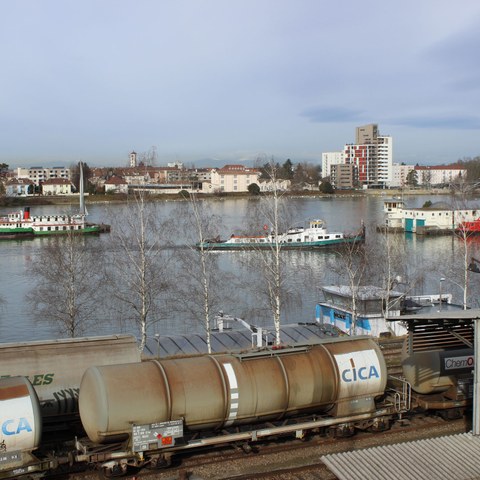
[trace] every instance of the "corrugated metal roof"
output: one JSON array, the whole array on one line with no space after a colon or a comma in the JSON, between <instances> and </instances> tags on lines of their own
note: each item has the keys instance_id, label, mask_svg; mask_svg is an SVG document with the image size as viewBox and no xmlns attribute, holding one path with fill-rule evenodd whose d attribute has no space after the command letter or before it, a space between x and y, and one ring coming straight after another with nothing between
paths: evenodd
<instances>
[{"instance_id":1,"label":"corrugated metal roof","mask_svg":"<svg viewBox=\"0 0 480 480\"><path fill-rule=\"evenodd\" d=\"M188 334L186 335L164 335L153 338L149 336L143 353L144 357L164 357L199 354L207 353L206 334ZM285 325L281 327L281 343L287 345L314 343L325 338L344 336L336 327L326 324L307 323L309 324L297 324ZM229 352L238 352L252 348L252 333L245 329L240 330L225 330L221 332L211 331L212 353ZM272 333L268 339L273 340Z\"/></svg>"},{"instance_id":2,"label":"corrugated metal roof","mask_svg":"<svg viewBox=\"0 0 480 480\"><path fill-rule=\"evenodd\" d=\"M474 320L480 318L480 309L470 309L466 310L460 309L453 311L439 311L423 314L403 315L394 317L390 317L386 320L393 321L426 320L424 321L433 320L445 319L449 320L451 319L453 320L457 319L466 320Z\"/></svg>"},{"instance_id":3,"label":"corrugated metal roof","mask_svg":"<svg viewBox=\"0 0 480 480\"><path fill-rule=\"evenodd\" d=\"M340 480L444 480L470 480L480 478L480 436L474 436L469 433L403 443L360 450L323 456L322 461L336 476Z\"/></svg>"}]
</instances>

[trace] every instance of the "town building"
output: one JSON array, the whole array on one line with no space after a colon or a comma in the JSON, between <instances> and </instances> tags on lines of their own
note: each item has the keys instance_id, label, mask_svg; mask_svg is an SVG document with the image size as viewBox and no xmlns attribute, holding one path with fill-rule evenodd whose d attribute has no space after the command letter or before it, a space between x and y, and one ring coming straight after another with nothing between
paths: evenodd
<instances>
[{"instance_id":1,"label":"town building","mask_svg":"<svg viewBox=\"0 0 480 480\"><path fill-rule=\"evenodd\" d=\"M344 148L344 153L345 163L354 165L356 170L356 180L365 188L377 186L385 187L390 185L392 178L393 154L393 142L391 136L380 135L377 124L370 124L356 128L355 144L347 144Z\"/></svg>"},{"instance_id":2,"label":"town building","mask_svg":"<svg viewBox=\"0 0 480 480\"><path fill-rule=\"evenodd\" d=\"M118 176L114 175L107 179L104 183L105 193L119 193L128 194L128 185L126 181L122 178Z\"/></svg>"},{"instance_id":3,"label":"town building","mask_svg":"<svg viewBox=\"0 0 480 480\"><path fill-rule=\"evenodd\" d=\"M227 165L219 169L212 169L211 174L211 182L210 187L211 193L227 192L231 193L248 191L248 186L253 183L259 184L260 171L258 169L246 167L242 165Z\"/></svg>"},{"instance_id":4,"label":"town building","mask_svg":"<svg viewBox=\"0 0 480 480\"><path fill-rule=\"evenodd\" d=\"M44 181L41 185L42 195L72 195L72 184L69 179L61 178L50 178Z\"/></svg>"},{"instance_id":5,"label":"town building","mask_svg":"<svg viewBox=\"0 0 480 480\"><path fill-rule=\"evenodd\" d=\"M458 165L444 165L442 166L418 166L414 167L417 174L417 184L424 186L447 186L453 183L459 183L466 180L467 174L466 169Z\"/></svg>"},{"instance_id":6,"label":"town building","mask_svg":"<svg viewBox=\"0 0 480 480\"><path fill-rule=\"evenodd\" d=\"M397 187L402 188L406 186L409 173L415 169L414 165L405 165L394 163L392 166L392 180L389 187Z\"/></svg>"},{"instance_id":7,"label":"town building","mask_svg":"<svg viewBox=\"0 0 480 480\"><path fill-rule=\"evenodd\" d=\"M336 164L331 166L330 182L334 189L352 189L355 185L356 182L355 177L355 167L351 164Z\"/></svg>"},{"instance_id":8,"label":"town building","mask_svg":"<svg viewBox=\"0 0 480 480\"><path fill-rule=\"evenodd\" d=\"M52 178L59 178L69 180L71 179L71 174L70 169L62 166L56 167L49 167L45 168L40 166L34 166L29 168L25 168L21 167L17 168L17 178L25 178L31 180L37 187L44 182Z\"/></svg>"},{"instance_id":9,"label":"town building","mask_svg":"<svg viewBox=\"0 0 480 480\"><path fill-rule=\"evenodd\" d=\"M34 193L34 183L28 179L24 178L14 178L7 181L5 185L5 195L9 197L26 196L30 195Z\"/></svg>"},{"instance_id":10,"label":"town building","mask_svg":"<svg viewBox=\"0 0 480 480\"><path fill-rule=\"evenodd\" d=\"M259 179L258 184L261 192L272 192L274 191L281 192L289 190L291 185L291 181L287 179L277 179L274 181L271 179Z\"/></svg>"},{"instance_id":11,"label":"town building","mask_svg":"<svg viewBox=\"0 0 480 480\"><path fill-rule=\"evenodd\" d=\"M322 178L331 177L331 169L333 165L340 165L345 164L345 157L343 151L336 152L326 152L322 153Z\"/></svg>"}]
</instances>

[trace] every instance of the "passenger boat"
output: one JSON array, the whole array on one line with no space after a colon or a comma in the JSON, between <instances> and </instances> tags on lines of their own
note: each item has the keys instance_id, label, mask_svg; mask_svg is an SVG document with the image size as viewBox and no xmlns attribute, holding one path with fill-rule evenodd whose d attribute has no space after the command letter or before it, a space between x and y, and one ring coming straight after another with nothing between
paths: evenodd
<instances>
[{"instance_id":1,"label":"passenger boat","mask_svg":"<svg viewBox=\"0 0 480 480\"><path fill-rule=\"evenodd\" d=\"M316 219L309 221L306 227L299 227L291 228L284 233L281 233L276 236L273 232L269 232L268 226L264 226L265 231L265 235L233 235L227 240L222 240L219 238L206 240L196 244L197 249L205 248L212 250L247 250L268 249L279 245L281 249L296 250L315 250L327 247L332 247L350 243L363 242L365 238L365 229L363 225L358 233L351 235L347 235L340 232L329 232L327 229L323 220Z\"/></svg>"},{"instance_id":2,"label":"passenger boat","mask_svg":"<svg viewBox=\"0 0 480 480\"><path fill-rule=\"evenodd\" d=\"M82 168L80 164L80 209L79 213L70 215L66 214L46 214L31 216L29 207L25 207L21 210L6 215L0 218L0 240L34 238L32 237L66 234L70 232L77 234L97 234L106 229L99 225L86 222L87 211L84 200Z\"/></svg>"}]
</instances>

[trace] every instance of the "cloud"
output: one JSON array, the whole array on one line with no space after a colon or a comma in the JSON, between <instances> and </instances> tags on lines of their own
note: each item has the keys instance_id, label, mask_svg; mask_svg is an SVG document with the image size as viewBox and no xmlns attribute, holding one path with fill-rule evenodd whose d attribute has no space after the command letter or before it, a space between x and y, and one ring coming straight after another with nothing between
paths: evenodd
<instances>
[{"instance_id":1,"label":"cloud","mask_svg":"<svg viewBox=\"0 0 480 480\"><path fill-rule=\"evenodd\" d=\"M472 130L480 128L480 117L476 116L462 115L440 115L424 116L411 116L399 117L395 119L389 119L386 123L394 125L399 125L417 128L432 128L441 129L464 130Z\"/></svg>"},{"instance_id":2,"label":"cloud","mask_svg":"<svg viewBox=\"0 0 480 480\"><path fill-rule=\"evenodd\" d=\"M308 118L311 122L318 123L342 123L354 121L362 121L362 111L341 107L312 107L301 112L301 116Z\"/></svg>"}]
</instances>

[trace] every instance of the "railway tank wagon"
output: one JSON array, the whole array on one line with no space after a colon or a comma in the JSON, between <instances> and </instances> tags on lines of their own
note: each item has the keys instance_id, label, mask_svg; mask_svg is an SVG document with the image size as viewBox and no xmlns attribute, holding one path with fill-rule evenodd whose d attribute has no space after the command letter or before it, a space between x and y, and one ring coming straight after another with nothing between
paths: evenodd
<instances>
[{"instance_id":1,"label":"railway tank wagon","mask_svg":"<svg viewBox=\"0 0 480 480\"><path fill-rule=\"evenodd\" d=\"M0 344L0 378L6 378L16 376L24 376L28 378L33 386L39 398L41 415L45 421L58 423L67 419L73 415L78 415L78 395L81 379L85 371L92 365L104 365L120 363L137 362L141 361L140 354L135 337L128 335L104 336L4 344Z\"/></svg>"},{"instance_id":2,"label":"railway tank wagon","mask_svg":"<svg viewBox=\"0 0 480 480\"><path fill-rule=\"evenodd\" d=\"M13 377L0 380L0 479L6 471L28 472L29 466L36 463L31 453L40 446L42 432L42 426L40 414L40 407L37 395L30 382L24 377Z\"/></svg>"},{"instance_id":3,"label":"railway tank wagon","mask_svg":"<svg viewBox=\"0 0 480 480\"><path fill-rule=\"evenodd\" d=\"M300 414L319 413L346 418L375 410L375 398L384 394L387 378L386 364L378 345L370 337L328 339L314 345L271 351L262 351L239 355L205 355L193 357L165 359L131 364L91 367L85 373L80 388L79 405L82 424L91 441L98 444L126 440L132 432L132 424L151 424L181 420L188 431L219 430L231 426L277 420Z\"/></svg>"}]
</instances>

